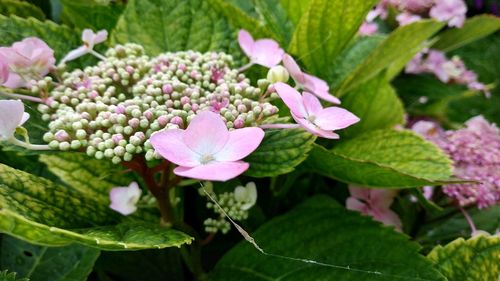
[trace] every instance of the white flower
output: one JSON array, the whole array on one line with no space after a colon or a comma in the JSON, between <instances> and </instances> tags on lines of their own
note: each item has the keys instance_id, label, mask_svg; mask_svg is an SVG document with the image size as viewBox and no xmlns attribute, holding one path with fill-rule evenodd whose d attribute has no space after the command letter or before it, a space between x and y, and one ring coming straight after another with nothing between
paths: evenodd
<instances>
[{"instance_id":1,"label":"white flower","mask_svg":"<svg viewBox=\"0 0 500 281\"><path fill-rule=\"evenodd\" d=\"M245 187L241 186L237 186L235 189L234 194L235 199L239 202L244 203L241 207L242 210L248 210L256 204L257 198L257 191L256 186L254 182L249 182Z\"/></svg>"},{"instance_id":2,"label":"white flower","mask_svg":"<svg viewBox=\"0 0 500 281\"><path fill-rule=\"evenodd\" d=\"M0 140L8 140L13 138L16 128L23 125L29 118L30 116L28 113L24 112L24 105L21 101L17 100L0 100Z\"/></svg>"},{"instance_id":3,"label":"white flower","mask_svg":"<svg viewBox=\"0 0 500 281\"><path fill-rule=\"evenodd\" d=\"M93 50L94 45L104 42L107 39L108 33L106 30L102 30L96 33L89 29L85 29L82 33L82 41L85 43L80 47L69 52L62 60L59 64L64 64L65 62L73 60L82 56L86 54L91 53L101 58L99 54L94 51Z\"/></svg>"},{"instance_id":4,"label":"white flower","mask_svg":"<svg viewBox=\"0 0 500 281\"><path fill-rule=\"evenodd\" d=\"M133 213L138 209L136 205L140 198L142 191L136 182L132 182L128 187L117 187L113 188L110 192L110 199L111 201L110 208L124 215L129 215Z\"/></svg>"}]
</instances>

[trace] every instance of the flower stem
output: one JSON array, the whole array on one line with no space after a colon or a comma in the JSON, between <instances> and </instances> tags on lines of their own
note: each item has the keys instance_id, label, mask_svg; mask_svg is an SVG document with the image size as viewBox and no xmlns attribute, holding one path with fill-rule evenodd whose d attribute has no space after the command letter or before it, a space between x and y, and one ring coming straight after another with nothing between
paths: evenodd
<instances>
[{"instance_id":1,"label":"flower stem","mask_svg":"<svg viewBox=\"0 0 500 281\"><path fill-rule=\"evenodd\" d=\"M106 60L107 58L99 53L93 50L91 50L88 52L101 60Z\"/></svg>"},{"instance_id":2,"label":"flower stem","mask_svg":"<svg viewBox=\"0 0 500 281\"><path fill-rule=\"evenodd\" d=\"M459 210L461 211L465 218L471 229L472 233L474 233L478 230L477 229L472 219L468 213L462 206L458 205Z\"/></svg>"},{"instance_id":3,"label":"flower stem","mask_svg":"<svg viewBox=\"0 0 500 281\"><path fill-rule=\"evenodd\" d=\"M51 150L51 148L47 145L37 145L31 144L21 141L14 137L13 136L10 140L9 138L9 142L13 144L30 150Z\"/></svg>"},{"instance_id":4,"label":"flower stem","mask_svg":"<svg viewBox=\"0 0 500 281\"><path fill-rule=\"evenodd\" d=\"M30 101L40 103L44 103L44 100L40 98L35 97L26 95L16 94L12 93L0 92L0 95L10 98L15 99L21 99Z\"/></svg>"},{"instance_id":5,"label":"flower stem","mask_svg":"<svg viewBox=\"0 0 500 281\"><path fill-rule=\"evenodd\" d=\"M259 127L263 129L291 129L300 128L300 125L296 124L263 124L259 126Z\"/></svg>"},{"instance_id":6,"label":"flower stem","mask_svg":"<svg viewBox=\"0 0 500 281\"><path fill-rule=\"evenodd\" d=\"M238 69L239 74L240 73L249 69L254 63L250 62L248 64L244 65Z\"/></svg>"}]
</instances>

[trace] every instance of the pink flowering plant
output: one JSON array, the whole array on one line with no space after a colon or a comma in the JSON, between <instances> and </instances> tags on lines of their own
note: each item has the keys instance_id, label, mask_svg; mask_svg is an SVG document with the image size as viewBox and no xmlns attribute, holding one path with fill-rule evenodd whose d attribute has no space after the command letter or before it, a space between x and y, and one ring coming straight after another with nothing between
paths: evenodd
<instances>
[{"instance_id":1,"label":"pink flowering plant","mask_svg":"<svg viewBox=\"0 0 500 281\"><path fill-rule=\"evenodd\" d=\"M0 249L0 280L23 281L286 280L497 280L500 251L498 228L500 193L500 93L498 89L500 43L498 35L500 19L477 11L497 12L488 1L438 0L392 0L228 1L224 0L36 1L0 1Z\"/></svg>"}]
</instances>

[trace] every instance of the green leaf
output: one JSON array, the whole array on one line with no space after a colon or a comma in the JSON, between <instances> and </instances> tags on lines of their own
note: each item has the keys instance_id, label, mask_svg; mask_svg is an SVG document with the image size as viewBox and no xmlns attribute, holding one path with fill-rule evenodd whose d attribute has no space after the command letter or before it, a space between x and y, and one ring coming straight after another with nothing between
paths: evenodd
<instances>
[{"instance_id":1,"label":"green leaf","mask_svg":"<svg viewBox=\"0 0 500 281\"><path fill-rule=\"evenodd\" d=\"M439 40L432 45L432 48L441 50L445 52L451 51L494 33L500 29L500 19L492 15L478 15L467 20L462 28L457 28L449 29L439 35Z\"/></svg>"},{"instance_id":2,"label":"green leaf","mask_svg":"<svg viewBox=\"0 0 500 281\"><path fill-rule=\"evenodd\" d=\"M61 58L69 51L80 45L80 41L79 34L67 27L62 25L58 25L50 21L45 21L43 22L33 18L25 19L12 15L14 16L7 17L0 15L0 45L6 46L30 36L34 36L43 40L54 50L56 58Z\"/></svg>"},{"instance_id":3,"label":"green leaf","mask_svg":"<svg viewBox=\"0 0 500 281\"><path fill-rule=\"evenodd\" d=\"M414 54L424 47L424 42L435 33L444 26L444 23L428 20L423 20L405 26L399 27L394 31L363 61L343 82L337 91L337 96L340 96L349 90L369 80L374 77L384 69L395 65L399 66L403 65L412 58ZM390 78L395 73L391 73Z\"/></svg>"},{"instance_id":4,"label":"green leaf","mask_svg":"<svg viewBox=\"0 0 500 281\"><path fill-rule=\"evenodd\" d=\"M21 279L17 278L17 274L14 272L10 272L10 273L6 270L2 271L0 271L0 281L29 281L29 279L23 278Z\"/></svg>"},{"instance_id":5,"label":"green leaf","mask_svg":"<svg viewBox=\"0 0 500 281\"><path fill-rule=\"evenodd\" d=\"M487 281L498 280L500 273L500 265L499 261L500 253L500 236L477 235L467 240L460 238L444 246L437 246L428 256L429 259L436 263L438 270L450 281Z\"/></svg>"},{"instance_id":6,"label":"green leaf","mask_svg":"<svg viewBox=\"0 0 500 281\"><path fill-rule=\"evenodd\" d=\"M375 4L377 0L354 0L350 1L336 0L311 0L308 10L302 17L293 35L292 41L289 47L290 52L300 57L302 61L308 70L315 74L320 74L329 66L348 44L359 28L368 12Z\"/></svg>"},{"instance_id":7,"label":"green leaf","mask_svg":"<svg viewBox=\"0 0 500 281\"><path fill-rule=\"evenodd\" d=\"M14 15L24 18L32 17L36 18L40 20L44 20L45 16L43 12L38 7L27 2L23 2L16 0L0 0L0 14L7 16Z\"/></svg>"},{"instance_id":8,"label":"green leaf","mask_svg":"<svg viewBox=\"0 0 500 281\"><path fill-rule=\"evenodd\" d=\"M130 173L126 175L124 170L121 166L112 164L110 161L103 161L88 157L85 153L59 153L58 154L40 155L40 161L48 166L49 171L58 176L64 182L71 186L71 187L96 199L100 204L105 205L109 204L109 190L114 187L119 186L128 186L134 179Z\"/></svg>"},{"instance_id":9,"label":"green leaf","mask_svg":"<svg viewBox=\"0 0 500 281\"><path fill-rule=\"evenodd\" d=\"M236 275L240 281L253 280L357 280L445 280L426 258L418 254L419 244L408 241L408 237L383 226L369 218L345 209L328 196L317 196L308 200L285 215L273 219L260 228L252 235L255 239L270 256L262 254L245 241L240 243L225 255L216 266L209 279L218 281L233 280ZM322 265L294 260L296 258L314 260ZM291 259L277 257L272 255L286 256Z\"/></svg>"},{"instance_id":10,"label":"green leaf","mask_svg":"<svg viewBox=\"0 0 500 281\"><path fill-rule=\"evenodd\" d=\"M280 0L281 5L286 12L291 21L294 25L298 24L302 16L307 10L309 7L311 0Z\"/></svg>"},{"instance_id":11,"label":"green leaf","mask_svg":"<svg viewBox=\"0 0 500 281\"><path fill-rule=\"evenodd\" d=\"M393 128L395 125L404 123L404 107L398 96L390 84L386 80L384 75L380 75L353 90L349 92L342 100L342 106L352 112L362 120L341 132L343 136L351 137L372 130L388 128Z\"/></svg>"},{"instance_id":12,"label":"green leaf","mask_svg":"<svg viewBox=\"0 0 500 281\"><path fill-rule=\"evenodd\" d=\"M91 193L56 184L47 180L9 167L4 165L0 165L0 231L35 244L51 246L61 246L76 242L101 249L114 250L130 250L178 246L190 242L192 238L181 232L171 229L164 228L157 224L141 222L126 222L116 225L119 215L101 203Z\"/></svg>"},{"instance_id":13,"label":"green leaf","mask_svg":"<svg viewBox=\"0 0 500 281\"><path fill-rule=\"evenodd\" d=\"M213 10L208 2L199 0L132 0L128 4L112 33L111 39L115 43L122 43L131 42L142 44L150 55L155 55L163 52L187 50L206 51L210 50L227 51L234 40L233 34L226 20Z\"/></svg>"},{"instance_id":14,"label":"green leaf","mask_svg":"<svg viewBox=\"0 0 500 281\"><path fill-rule=\"evenodd\" d=\"M113 3L107 4L99 3L94 0L79 1L67 0L61 0L63 9L62 12L63 20L70 23L74 26L81 29L85 28L89 28L95 31L103 29L110 31L115 27L119 17L124 10L125 6L119 3L111 2Z\"/></svg>"},{"instance_id":15,"label":"green leaf","mask_svg":"<svg viewBox=\"0 0 500 281\"><path fill-rule=\"evenodd\" d=\"M294 25L288 17L287 13L284 9L279 0L253 0L254 5L256 10L259 15L263 20L267 28L272 32L274 36L277 40L282 46L286 46L289 44L294 29Z\"/></svg>"},{"instance_id":16,"label":"green leaf","mask_svg":"<svg viewBox=\"0 0 500 281\"><path fill-rule=\"evenodd\" d=\"M267 130L265 137L259 148L244 160L250 163L250 168L245 174L253 177L271 177L287 173L293 171L295 167L306 159L309 151L312 149L316 137L309 133L301 129L284 129L280 130Z\"/></svg>"},{"instance_id":17,"label":"green leaf","mask_svg":"<svg viewBox=\"0 0 500 281\"><path fill-rule=\"evenodd\" d=\"M406 188L437 184L449 181L452 174L452 163L444 153L436 146L410 131L382 130L375 130L338 144L334 149L328 150L316 144L305 163L310 170L343 182L356 184L364 186L386 188Z\"/></svg>"},{"instance_id":18,"label":"green leaf","mask_svg":"<svg viewBox=\"0 0 500 281\"><path fill-rule=\"evenodd\" d=\"M64 247L46 247L33 245L17 239L8 236L4 236L1 241L1 246L0 267L11 271L15 271L20 276L28 278L32 281L85 281L92 270L95 262L100 254L99 250L75 244Z\"/></svg>"}]
</instances>

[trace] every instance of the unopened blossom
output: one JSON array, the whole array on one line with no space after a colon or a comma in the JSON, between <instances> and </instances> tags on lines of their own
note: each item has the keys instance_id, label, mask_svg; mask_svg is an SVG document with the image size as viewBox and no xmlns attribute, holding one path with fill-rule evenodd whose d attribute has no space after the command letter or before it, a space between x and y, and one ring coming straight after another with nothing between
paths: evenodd
<instances>
[{"instance_id":1,"label":"unopened blossom","mask_svg":"<svg viewBox=\"0 0 500 281\"><path fill-rule=\"evenodd\" d=\"M241 174L249 168L249 164L240 160L247 156L255 150L261 142L264 136L263 130L256 127L249 127L229 131L219 114L210 111L206 111L194 116L186 130L178 129L170 129L153 134L150 140L157 153L169 161L180 166L174 169L174 173L179 176L203 180L226 181L235 177Z\"/></svg>"},{"instance_id":2,"label":"unopened blossom","mask_svg":"<svg viewBox=\"0 0 500 281\"><path fill-rule=\"evenodd\" d=\"M284 51L280 48L279 44L275 41L271 39L264 39L254 40L250 33L245 30L240 30L238 34L238 41L240 46L243 51L249 58L251 64L258 64L270 68L277 65L281 62Z\"/></svg>"},{"instance_id":3,"label":"unopened blossom","mask_svg":"<svg viewBox=\"0 0 500 281\"><path fill-rule=\"evenodd\" d=\"M466 17L467 7L463 0L435 0L435 5L430 9L429 13L430 17L440 21L444 21L448 22L448 26L453 27L462 27Z\"/></svg>"},{"instance_id":4,"label":"unopened blossom","mask_svg":"<svg viewBox=\"0 0 500 281\"><path fill-rule=\"evenodd\" d=\"M323 80L317 77L310 75L306 73L302 72L300 68L294 59L290 55L286 54L283 57L283 63L285 67L288 71L290 75L294 80L297 86L305 90L314 94L319 98L332 103L340 104L340 100L334 96L329 93L329 87L327 83Z\"/></svg>"},{"instance_id":5,"label":"unopened blossom","mask_svg":"<svg viewBox=\"0 0 500 281\"><path fill-rule=\"evenodd\" d=\"M278 94L284 102L290 109L291 114L295 121L312 134L331 139L338 139L339 135L331 131L345 128L359 121L360 119L349 111L339 107L331 107L323 108L318 98L310 93L305 91L302 95L296 90L287 84L281 83L277 83L274 85Z\"/></svg>"},{"instance_id":6,"label":"unopened blossom","mask_svg":"<svg viewBox=\"0 0 500 281\"><path fill-rule=\"evenodd\" d=\"M402 225L400 218L395 212L390 209L391 204L393 203L394 199L397 194L397 190L385 189L373 189L350 185L349 189L351 196L346 201L346 209L358 211L365 215L370 216L388 226L393 225L397 230L401 231Z\"/></svg>"},{"instance_id":7,"label":"unopened blossom","mask_svg":"<svg viewBox=\"0 0 500 281\"><path fill-rule=\"evenodd\" d=\"M112 188L109 195L111 201L110 208L124 215L129 215L133 213L137 210L137 203L141 197L142 191L139 186L136 182L132 182L128 187L116 187Z\"/></svg>"},{"instance_id":8,"label":"unopened blossom","mask_svg":"<svg viewBox=\"0 0 500 281\"><path fill-rule=\"evenodd\" d=\"M289 74L287 70L283 66L279 65L270 68L267 75L267 80L272 84L279 82L281 82L286 83L289 79Z\"/></svg>"},{"instance_id":9,"label":"unopened blossom","mask_svg":"<svg viewBox=\"0 0 500 281\"><path fill-rule=\"evenodd\" d=\"M241 203L242 203L241 208L243 210L248 210L255 205L255 204L257 200L257 191L256 186L254 182L248 182L246 186L237 186L234 191L234 195L236 200Z\"/></svg>"},{"instance_id":10,"label":"unopened blossom","mask_svg":"<svg viewBox=\"0 0 500 281\"><path fill-rule=\"evenodd\" d=\"M61 61L60 64L64 64L65 62L73 60L78 58L86 54L94 52L93 51L94 44L95 45L103 42L107 39L108 33L106 30L102 30L95 33L90 29L85 29L82 33L82 37L83 45L74 50L70 51Z\"/></svg>"},{"instance_id":11,"label":"unopened blossom","mask_svg":"<svg viewBox=\"0 0 500 281\"><path fill-rule=\"evenodd\" d=\"M49 73L50 69L54 67L55 60L53 50L43 41L35 37L30 37L15 43L10 47L0 47L0 59L3 63L8 65L9 71L8 79L5 80L2 85L9 88L17 88L30 86L31 81L40 79Z\"/></svg>"},{"instance_id":12,"label":"unopened blossom","mask_svg":"<svg viewBox=\"0 0 500 281\"><path fill-rule=\"evenodd\" d=\"M14 135L16 128L21 126L29 119L30 115L24 111L24 105L21 101L17 100L0 100L0 140L9 140L14 137Z\"/></svg>"}]
</instances>

